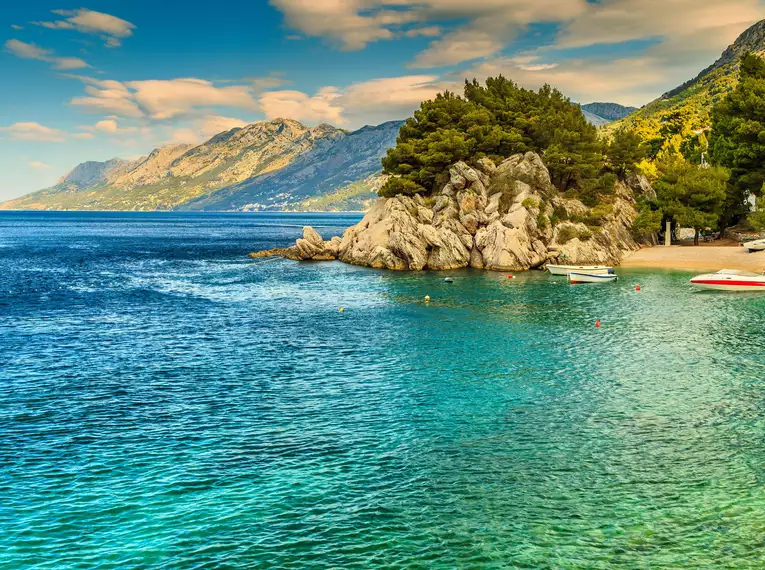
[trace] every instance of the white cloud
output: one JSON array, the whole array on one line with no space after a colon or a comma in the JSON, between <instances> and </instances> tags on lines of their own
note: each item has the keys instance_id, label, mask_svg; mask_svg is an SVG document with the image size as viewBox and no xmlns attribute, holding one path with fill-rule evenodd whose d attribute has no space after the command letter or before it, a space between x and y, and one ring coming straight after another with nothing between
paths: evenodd
<instances>
[{"instance_id":1,"label":"white cloud","mask_svg":"<svg viewBox=\"0 0 765 570\"><path fill-rule=\"evenodd\" d=\"M271 91L263 93L259 101L262 110L268 119L283 118L291 118L302 122L313 123L328 122L335 125L341 125L346 122L342 115L343 108L333 103L341 96L335 87L324 87L311 97L303 92L293 90Z\"/></svg>"},{"instance_id":2,"label":"white cloud","mask_svg":"<svg viewBox=\"0 0 765 570\"><path fill-rule=\"evenodd\" d=\"M31 161L28 163L31 168L40 169L49 169L52 167L48 164L40 161Z\"/></svg>"},{"instance_id":3,"label":"white cloud","mask_svg":"<svg viewBox=\"0 0 765 570\"><path fill-rule=\"evenodd\" d=\"M43 61L51 64L54 69L63 70L70 70L90 67L85 61L79 58L71 57L55 57L53 50L46 49L38 46L32 43L26 43L12 38L4 43L6 51L20 58Z\"/></svg>"},{"instance_id":4,"label":"white cloud","mask_svg":"<svg viewBox=\"0 0 765 570\"><path fill-rule=\"evenodd\" d=\"M750 25L765 16L765 9L759 0L726 0L723 4L718 0L612 0L606 3L590 4L585 12L565 27L558 40L557 47L575 47L606 43L614 43L656 37L671 39L704 31L707 43L712 43L715 50L723 48ZM726 30L732 26L739 31L733 37Z\"/></svg>"},{"instance_id":5,"label":"white cloud","mask_svg":"<svg viewBox=\"0 0 765 570\"><path fill-rule=\"evenodd\" d=\"M12 23L11 28L17 31L23 30L24 28L24 27L19 25L13 24Z\"/></svg>"},{"instance_id":6,"label":"white cloud","mask_svg":"<svg viewBox=\"0 0 765 570\"><path fill-rule=\"evenodd\" d=\"M82 8L75 10L54 10L53 13L65 18L60 20L37 22L31 23L51 29L69 29L76 30L82 33L97 35L103 39L107 47L117 47L121 45L121 40L132 35L135 25L125 20L108 14Z\"/></svg>"},{"instance_id":7,"label":"white cloud","mask_svg":"<svg viewBox=\"0 0 765 570\"><path fill-rule=\"evenodd\" d=\"M170 138L165 144L182 144L189 143L198 144L207 140L218 134L228 131L232 129L246 126L248 122L238 119L229 117L214 115L207 115L194 122L192 126L174 129Z\"/></svg>"},{"instance_id":8,"label":"white cloud","mask_svg":"<svg viewBox=\"0 0 765 570\"><path fill-rule=\"evenodd\" d=\"M6 137L12 140L34 142L64 142L66 135L63 131L45 126L35 122L18 122L6 127L0 127L0 136Z\"/></svg>"},{"instance_id":9,"label":"white cloud","mask_svg":"<svg viewBox=\"0 0 765 570\"><path fill-rule=\"evenodd\" d=\"M73 76L85 83L87 96L74 98L70 103L91 112L113 114L122 117L167 120L198 113L200 109L212 107L227 107L257 111L258 105L253 96L249 85L218 86L209 81L193 78L185 78L169 80L151 80L122 82L110 80L99 80L89 77Z\"/></svg>"},{"instance_id":10,"label":"white cloud","mask_svg":"<svg viewBox=\"0 0 765 570\"><path fill-rule=\"evenodd\" d=\"M85 140L94 138L94 134L87 132L82 132L84 133L79 133L71 134L72 138Z\"/></svg>"},{"instance_id":11,"label":"white cloud","mask_svg":"<svg viewBox=\"0 0 765 570\"><path fill-rule=\"evenodd\" d=\"M354 128L368 124L406 117L419 106L422 101L433 98L442 89L435 75L413 75L399 77L383 78L352 84L344 88L325 87L312 96L301 91L289 90L265 92L259 102L268 119L283 117L290 118L311 124L326 122L336 125Z\"/></svg>"},{"instance_id":12,"label":"white cloud","mask_svg":"<svg viewBox=\"0 0 765 570\"><path fill-rule=\"evenodd\" d=\"M588 5L587 0L473 0L469 2L462 0L423 0L413 3L402 0L271 0L272 4L284 13L287 24L308 36L323 37L340 44L345 50L361 49L371 42L399 37L420 35L437 36L441 31L440 24L449 23L458 27L432 43L414 62L415 67L430 67L450 65L496 54L518 31L535 22L564 22L574 18L585 11Z\"/></svg>"}]
</instances>

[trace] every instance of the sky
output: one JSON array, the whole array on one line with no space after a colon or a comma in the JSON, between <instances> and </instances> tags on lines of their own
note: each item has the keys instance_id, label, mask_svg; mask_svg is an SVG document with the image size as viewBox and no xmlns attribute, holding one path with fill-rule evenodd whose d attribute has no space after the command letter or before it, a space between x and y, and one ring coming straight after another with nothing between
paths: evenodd
<instances>
[{"instance_id":1,"label":"sky","mask_svg":"<svg viewBox=\"0 0 765 570\"><path fill-rule=\"evenodd\" d=\"M347 129L407 117L424 100L447 88L460 92L465 78L483 79L500 73L530 89L549 82L577 102L607 101L640 107L705 69L745 28L765 17L765 0L374 0L222 0L218 2L107 0L81 0L76 5L56 0L7 1L0 11L0 68L3 78L0 94L0 201L53 185L59 177L84 160L133 159L165 144L202 142L216 133L256 121L287 117L312 125L326 122Z\"/></svg>"}]
</instances>

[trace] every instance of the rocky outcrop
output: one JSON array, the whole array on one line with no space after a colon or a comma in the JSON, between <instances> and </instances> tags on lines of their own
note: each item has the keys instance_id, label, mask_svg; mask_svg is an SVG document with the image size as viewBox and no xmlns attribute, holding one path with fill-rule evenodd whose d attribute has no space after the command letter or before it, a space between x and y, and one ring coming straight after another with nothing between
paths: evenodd
<instances>
[{"instance_id":1,"label":"rocky outcrop","mask_svg":"<svg viewBox=\"0 0 765 570\"><path fill-rule=\"evenodd\" d=\"M551 260L562 259L574 264L617 264L625 252L640 248L631 234L631 225L636 215L634 195L627 185L619 183L610 204L592 210L578 201L562 197L551 185L549 172L537 153L517 154L497 165L487 159L481 159L475 169L460 161L449 170L449 182L436 194L427 198L417 195L379 199L357 225L347 229L343 236L324 241L312 228L306 227L296 244L277 254L292 259L314 260L337 259L347 263L394 270L443 270L467 267L503 271L525 270L539 266Z\"/></svg>"}]
</instances>

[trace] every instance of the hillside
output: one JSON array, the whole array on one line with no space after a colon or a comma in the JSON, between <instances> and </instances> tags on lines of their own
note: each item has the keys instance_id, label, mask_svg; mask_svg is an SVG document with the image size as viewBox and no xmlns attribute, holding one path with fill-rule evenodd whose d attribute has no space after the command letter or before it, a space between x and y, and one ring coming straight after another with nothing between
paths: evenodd
<instances>
[{"instance_id":1,"label":"hillside","mask_svg":"<svg viewBox=\"0 0 765 570\"><path fill-rule=\"evenodd\" d=\"M760 54L765 53L765 19L755 24L740 35L734 43L725 50L717 61L699 73L696 77L669 91L657 99L611 126L616 127L624 125L634 127L646 141L655 141L655 146L675 135L685 140L710 126L710 112L713 106L736 86L740 57L748 52Z\"/></svg>"},{"instance_id":2,"label":"hillside","mask_svg":"<svg viewBox=\"0 0 765 570\"><path fill-rule=\"evenodd\" d=\"M266 175L250 179L184 205L182 209L228 210L275 210L288 209L312 196L324 196L358 181L362 181L381 170L380 159L388 148L394 145L402 122L394 121L373 127L367 126L338 139L332 144L320 145L299 157L286 167ZM321 203L326 205L323 209L331 209L332 204L325 199ZM371 184L365 198L374 197Z\"/></svg>"},{"instance_id":3,"label":"hillside","mask_svg":"<svg viewBox=\"0 0 765 570\"><path fill-rule=\"evenodd\" d=\"M273 121L256 123L221 133L200 145L169 145L155 150L147 156L133 161L114 159L104 162L84 162L60 179L55 186L0 204L0 209L90 210L134 210L205 209L210 210L253 209L282 209L297 206L308 198L326 194L354 185L357 193L370 195L374 184L365 192L361 191L365 180L381 171L380 159L388 147L394 144L400 123L391 122L377 127L366 127L351 133L325 124L310 128L294 120L278 119Z\"/></svg>"},{"instance_id":4,"label":"hillside","mask_svg":"<svg viewBox=\"0 0 765 570\"><path fill-rule=\"evenodd\" d=\"M586 113L591 114L607 122L616 121L622 119L637 110L637 108L624 106L616 103L611 103L595 102L583 105L582 106L582 110Z\"/></svg>"}]
</instances>

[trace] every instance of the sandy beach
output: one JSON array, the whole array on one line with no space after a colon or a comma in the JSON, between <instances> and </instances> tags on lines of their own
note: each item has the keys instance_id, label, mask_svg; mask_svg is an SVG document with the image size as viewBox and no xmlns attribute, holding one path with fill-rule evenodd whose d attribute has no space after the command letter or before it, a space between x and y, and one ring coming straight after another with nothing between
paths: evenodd
<instances>
[{"instance_id":1,"label":"sandy beach","mask_svg":"<svg viewBox=\"0 0 765 570\"><path fill-rule=\"evenodd\" d=\"M661 246L642 249L627 256L622 263L622 267L658 268L665 269L694 270L700 271L725 269L738 269L761 273L765 270L765 252L749 254L745 248L738 245L710 245L704 244L699 246L679 245L667 247Z\"/></svg>"}]
</instances>

